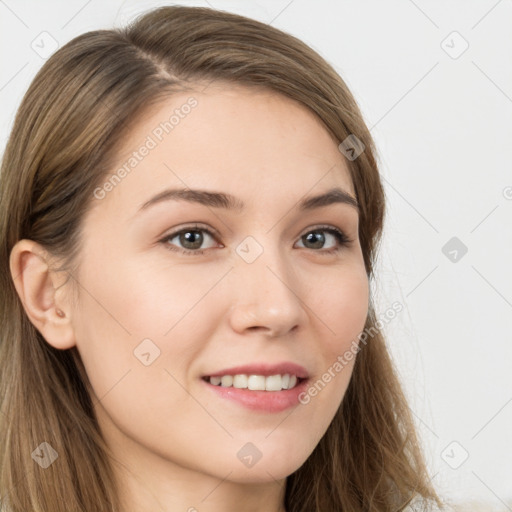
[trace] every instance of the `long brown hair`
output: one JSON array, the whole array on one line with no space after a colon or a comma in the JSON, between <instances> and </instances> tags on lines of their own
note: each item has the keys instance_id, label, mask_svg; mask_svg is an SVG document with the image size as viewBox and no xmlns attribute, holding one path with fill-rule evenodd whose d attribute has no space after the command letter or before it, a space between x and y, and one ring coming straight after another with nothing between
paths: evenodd
<instances>
[{"instance_id":1,"label":"long brown hair","mask_svg":"<svg viewBox=\"0 0 512 512\"><path fill-rule=\"evenodd\" d=\"M0 364L1 434L0 483L3 510L14 512L120 511L117 490L111 466L111 454L100 433L87 387L87 376L76 349L56 350L47 343L25 314L9 270L9 253L21 238L38 242L48 254L64 262L58 270L75 272L80 262L80 225L96 190L113 164L125 134L148 108L171 93L214 81L266 88L298 101L316 113L338 144L354 134L366 147L357 159L346 159L360 206L359 235L367 274L371 279L384 219L384 194L377 166L374 144L356 102L342 79L324 59L298 39L262 23L233 14L202 8L174 6L152 10L126 28L92 31L76 37L51 56L33 80L20 105L4 155L0 178ZM371 305L365 328L373 333L358 353L348 389L335 418L307 461L287 479L285 502L287 512L379 512L401 510L415 498L420 498L424 510L441 503L430 483L412 418ZM30 455L45 441L58 452L58 462L43 470Z\"/></svg>"}]
</instances>

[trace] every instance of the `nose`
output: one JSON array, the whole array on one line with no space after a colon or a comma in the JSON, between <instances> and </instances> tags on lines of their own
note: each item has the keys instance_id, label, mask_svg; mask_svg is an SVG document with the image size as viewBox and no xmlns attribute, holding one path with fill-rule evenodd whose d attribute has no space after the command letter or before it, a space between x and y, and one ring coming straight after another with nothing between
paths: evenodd
<instances>
[{"instance_id":1,"label":"nose","mask_svg":"<svg viewBox=\"0 0 512 512\"><path fill-rule=\"evenodd\" d=\"M302 284L290 265L284 259L277 249L272 251L266 249L253 263L248 263L241 258L237 258L234 271L230 274L233 281L233 303L230 309L230 322L233 330L241 334L248 331L260 333L272 338L285 336L303 325L307 317L301 292Z\"/></svg>"}]
</instances>

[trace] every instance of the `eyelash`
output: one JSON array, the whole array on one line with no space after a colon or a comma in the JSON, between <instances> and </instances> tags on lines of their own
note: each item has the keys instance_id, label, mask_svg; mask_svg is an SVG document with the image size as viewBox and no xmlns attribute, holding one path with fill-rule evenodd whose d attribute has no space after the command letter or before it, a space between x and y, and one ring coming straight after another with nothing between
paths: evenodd
<instances>
[{"instance_id":1,"label":"eyelash","mask_svg":"<svg viewBox=\"0 0 512 512\"><path fill-rule=\"evenodd\" d=\"M216 234L208 229L198 225L188 226L166 236L162 239L158 241L163 244L165 248L174 252L178 252L188 256L201 255L210 249L195 250L181 249L171 245L167 242L170 240L183 233L197 231L207 232L212 238L216 239ZM327 232L335 237L338 242L339 246L328 250L312 250L324 255L330 255L339 251L350 244L353 240L348 237L340 230L331 226L319 226L305 232L300 238L312 232Z\"/></svg>"}]
</instances>

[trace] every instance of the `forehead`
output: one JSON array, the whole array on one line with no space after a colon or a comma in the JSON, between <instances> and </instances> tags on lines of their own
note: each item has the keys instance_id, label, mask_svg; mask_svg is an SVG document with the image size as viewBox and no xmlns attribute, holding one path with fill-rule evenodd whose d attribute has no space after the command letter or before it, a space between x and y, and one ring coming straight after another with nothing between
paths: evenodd
<instances>
[{"instance_id":1,"label":"forehead","mask_svg":"<svg viewBox=\"0 0 512 512\"><path fill-rule=\"evenodd\" d=\"M313 194L337 186L354 195L354 191L346 163L334 139L318 117L305 106L278 93L264 89L235 85L211 84L204 91L199 87L188 92L177 93L154 105L135 123L120 149L117 162L111 173L124 175L108 194L107 200L120 208L121 203L139 207L151 196L167 187L194 188L221 190L240 198L247 204L252 199L272 198L282 202L284 197L298 198L309 193ZM117 172L124 167L125 172Z\"/></svg>"}]
</instances>

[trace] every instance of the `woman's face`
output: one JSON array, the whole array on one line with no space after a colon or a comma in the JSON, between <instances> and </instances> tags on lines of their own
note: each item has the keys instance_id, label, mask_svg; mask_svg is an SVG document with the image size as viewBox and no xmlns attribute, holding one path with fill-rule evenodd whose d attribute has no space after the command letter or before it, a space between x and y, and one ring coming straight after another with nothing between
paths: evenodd
<instances>
[{"instance_id":1,"label":"woman's face","mask_svg":"<svg viewBox=\"0 0 512 512\"><path fill-rule=\"evenodd\" d=\"M368 309L368 282L358 235L357 207L342 201L316 201L301 209L302 202L336 188L356 197L342 153L318 119L304 107L280 95L238 87L212 85L203 92L181 93L153 108L127 137L118 164L96 192L91 209L85 217L79 282L80 299L71 314L76 343L92 385L96 412L104 435L119 459L136 472L176 468L238 482L262 482L286 477L302 465L323 436L342 400L353 369L353 358L340 369L336 362L351 348L364 327ZM267 375L299 375L298 388L278 391L295 380ZM205 193L229 195L240 208L227 208L225 201ZM184 197L161 195L170 189L189 190ZM229 388L235 374L253 377L234 377L235 384L257 389ZM351 241L343 244L332 230L339 230Z\"/></svg>"}]
</instances>

